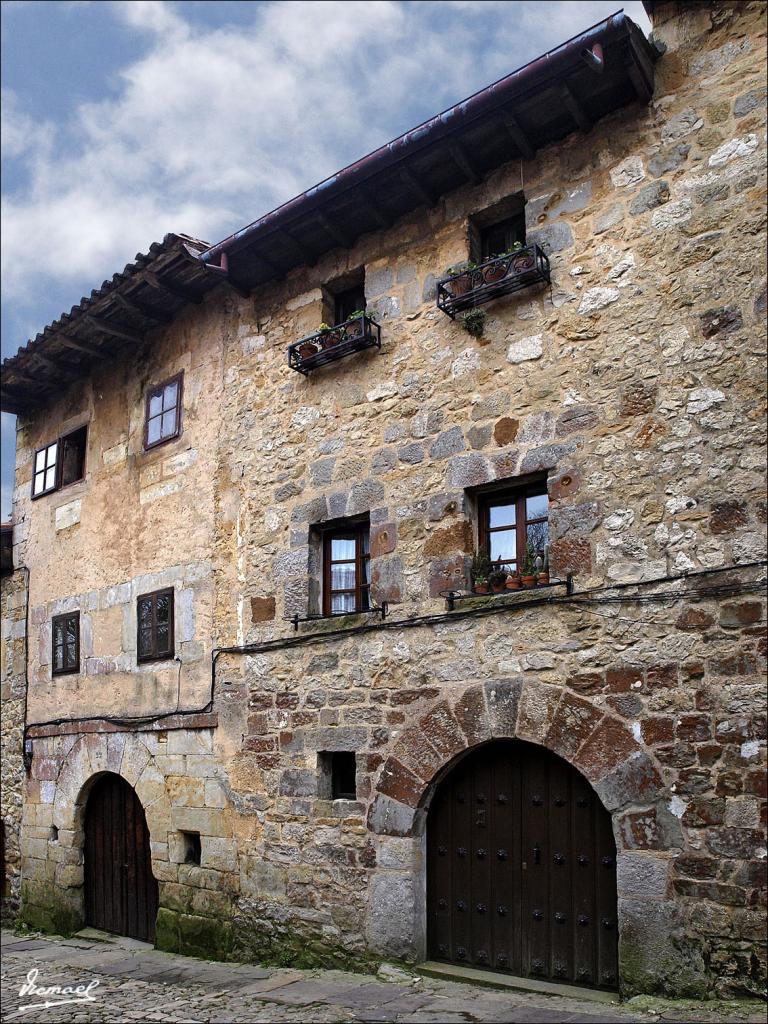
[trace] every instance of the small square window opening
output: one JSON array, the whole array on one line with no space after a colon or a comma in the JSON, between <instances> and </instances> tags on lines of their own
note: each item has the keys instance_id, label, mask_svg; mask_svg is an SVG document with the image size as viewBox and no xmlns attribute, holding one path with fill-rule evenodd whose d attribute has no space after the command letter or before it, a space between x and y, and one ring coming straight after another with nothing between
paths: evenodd
<instances>
[{"instance_id":1,"label":"small square window opening","mask_svg":"<svg viewBox=\"0 0 768 1024\"><path fill-rule=\"evenodd\" d=\"M201 837L199 832L192 832L182 831L181 835L183 842L184 864L201 865Z\"/></svg>"},{"instance_id":2,"label":"small square window opening","mask_svg":"<svg viewBox=\"0 0 768 1024\"><path fill-rule=\"evenodd\" d=\"M348 751L329 751L318 753L318 771L319 775L318 794L321 798L334 800L339 799L356 800L356 756L354 752Z\"/></svg>"}]
</instances>

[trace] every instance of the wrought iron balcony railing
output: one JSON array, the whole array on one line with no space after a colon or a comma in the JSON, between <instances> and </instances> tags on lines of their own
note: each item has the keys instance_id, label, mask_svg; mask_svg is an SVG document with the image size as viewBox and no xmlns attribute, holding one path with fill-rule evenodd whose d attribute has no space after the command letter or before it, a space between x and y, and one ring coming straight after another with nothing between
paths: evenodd
<instances>
[{"instance_id":1,"label":"wrought iron balcony railing","mask_svg":"<svg viewBox=\"0 0 768 1024\"><path fill-rule=\"evenodd\" d=\"M538 245L532 244L511 253L491 259L476 267L470 268L439 281L437 287L437 306L454 320L458 312L481 305L503 295L524 289L535 283L550 283L550 260Z\"/></svg>"},{"instance_id":2,"label":"wrought iron balcony railing","mask_svg":"<svg viewBox=\"0 0 768 1024\"><path fill-rule=\"evenodd\" d=\"M288 351L288 360L290 367L306 376L313 370L359 351L374 347L381 349L381 326L366 314L353 318L333 327L325 328L289 346Z\"/></svg>"}]
</instances>

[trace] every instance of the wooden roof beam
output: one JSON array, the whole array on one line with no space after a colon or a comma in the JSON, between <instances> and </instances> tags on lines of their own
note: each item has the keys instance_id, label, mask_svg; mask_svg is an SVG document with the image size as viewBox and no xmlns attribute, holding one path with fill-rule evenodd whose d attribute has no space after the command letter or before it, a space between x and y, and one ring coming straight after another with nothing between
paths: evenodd
<instances>
[{"instance_id":1,"label":"wooden roof beam","mask_svg":"<svg viewBox=\"0 0 768 1024\"><path fill-rule=\"evenodd\" d=\"M365 205L367 209L382 230L390 227L393 222L391 218L382 210L380 205L368 187L362 185L358 188L365 201Z\"/></svg>"},{"instance_id":2,"label":"wooden roof beam","mask_svg":"<svg viewBox=\"0 0 768 1024\"><path fill-rule=\"evenodd\" d=\"M113 336L125 341L140 343L144 337L144 332L137 331L133 329L118 325L102 318L90 315L86 315L82 318L86 324L94 329L97 333Z\"/></svg>"},{"instance_id":3,"label":"wooden roof beam","mask_svg":"<svg viewBox=\"0 0 768 1024\"><path fill-rule=\"evenodd\" d=\"M68 348L79 351L97 358L102 358L108 354L104 349L89 342L76 338L65 332L59 332L59 336L66 348Z\"/></svg>"},{"instance_id":4,"label":"wooden roof beam","mask_svg":"<svg viewBox=\"0 0 768 1024\"><path fill-rule=\"evenodd\" d=\"M341 248L350 248L352 241L349 236L336 224L331 221L323 211L317 210L315 213L315 219L323 228L337 243Z\"/></svg>"},{"instance_id":5,"label":"wooden roof beam","mask_svg":"<svg viewBox=\"0 0 768 1024\"><path fill-rule=\"evenodd\" d=\"M399 172L401 180L420 200L425 205L430 206L434 205L435 200L431 193L411 170L405 166L401 166Z\"/></svg>"},{"instance_id":6,"label":"wooden roof beam","mask_svg":"<svg viewBox=\"0 0 768 1024\"><path fill-rule=\"evenodd\" d=\"M451 157L470 184L476 185L480 183L481 177L472 165L464 148L458 142L452 141L448 146Z\"/></svg>"},{"instance_id":7,"label":"wooden roof beam","mask_svg":"<svg viewBox=\"0 0 768 1024\"><path fill-rule=\"evenodd\" d=\"M172 283L159 277L155 272L146 270L140 275L150 286L156 290L163 291L186 302L191 302L197 304L202 303L202 295L199 293L176 283Z\"/></svg>"},{"instance_id":8,"label":"wooden roof beam","mask_svg":"<svg viewBox=\"0 0 768 1024\"><path fill-rule=\"evenodd\" d=\"M72 380L76 379L81 376L81 371L70 363L62 362L36 352L30 355L41 365L53 371L58 375L63 376L67 379ZM37 380L38 385L45 382Z\"/></svg>"},{"instance_id":9,"label":"wooden roof beam","mask_svg":"<svg viewBox=\"0 0 768 1024\"><path fill-rule=\"evenodd\" d=\"M275 231L275 236L280 240L286 242L291 249L296 253L300 260L308 266L314 266L317 260L316 256L301 242L290 232L284 228L280 228Z\"/></svg>"},{"instance_id":10,"label":"wooden roof beam","mask_svg":"<svg viewBox=\"0 0 768 1024\"><path fill-rule=\"evenodd\" d=\"M146 319L159 324L167 324L171 322L173 317L166 313L151 309L135 297L129 298L121 293L115 292L109 297L118 305L128 312L134 313Z\"/></svg>"},{"instance_id":11,"label":"wooden roof beam","mask_svg":"<svg viewBox=\"0 0 768 1024\"><path fill-rule=\"evenodd\" d=\"M533 146L523 130L514 114L510 113L502 113L501 118L503 124L522 156L527 160L532 160L535 154L535 150Z\"/></svg>"},{"instance_id":12,"label":"wooden roof beam","mask_svg":"<svg viewBox=\"0 0 768 1024\"><path fill-rule=\"evenodd\" d=\"M564 81L560 83L560 95L566 109L579 128L584 132L589 132L592 126L592 122L566 82Z\"/></svg>"}]
</instances>

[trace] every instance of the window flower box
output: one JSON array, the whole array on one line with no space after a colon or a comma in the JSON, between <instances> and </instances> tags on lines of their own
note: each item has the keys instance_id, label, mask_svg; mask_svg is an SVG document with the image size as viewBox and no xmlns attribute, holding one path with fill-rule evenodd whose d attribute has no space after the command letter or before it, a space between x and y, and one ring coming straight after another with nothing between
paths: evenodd
<instances>
[{"instance_id":1,"label":"window flower box","mask_svg":"<svg viewBox=\"0 0 768 1024\"><path fill-rule=\"evenodd\" d=\"M290 367L306 376L313 370L365 349L375 347L380 349L381 345L380 335L381 331L380 325L368 315L361 314L342 323L331 327L324 325L315 333L300 340L288 347L288 362Z\"/></svg>"},{"instance_id":2,"label":"window flower box","mask_svg":"<svg viewBox=\"0 0 768 1024\"><path fill-rule=\"evenodd\" d=\"M550 283L550 261L539 245L533 244L489 260L477 266L471 266L439 281L437 287L437 306L453 319L461 312L538 283Z\"/></svg>"}]
</instances>

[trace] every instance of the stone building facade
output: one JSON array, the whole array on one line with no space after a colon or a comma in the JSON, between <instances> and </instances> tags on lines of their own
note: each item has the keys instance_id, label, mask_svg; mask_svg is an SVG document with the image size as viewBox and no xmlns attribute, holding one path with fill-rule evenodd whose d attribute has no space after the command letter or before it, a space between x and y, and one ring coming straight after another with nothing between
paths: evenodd
<instances>
[{"instance_id":1,"label":"stone building facade","mask_svg":"<svg viewBox=\"0 0 768 1024\"><path fill-rule=\"evenodd\" d=\"M26 684L26 573L22 570L13 571L12 542L12 525L3 523L0 529L2 544L0 551L0 616L2 635L0 642L0 781L0 820L2 824L2 891L0 895L0 908L3 920L14 920L20 907L21 874L20 841L23 793L22 741Z\"/></svg>"},{"instance_id":2,"label":"stone building facade","mask_svg":"<svg viewBox=\"0 0 768 1024\"><path fill-rule=\"evenodd\" d=\"M435 792L465 754L493 741L518 739L552 751L584 776L611 819L616 851L618 974L607 987L684 994L760 991L765 975L765 600L764 389L765 289L765 5L650 3L659 45L652 99L609 112L590 127L477 176L400 219L253 289L213 287L148 334L142 349L118 352L19 421L15 563L30 568L27 737L33 749L24 798L24 916L36 926L73 931L83 922L88 797L105 774L119 775L133 788L145 812L159 897L155 942L164 949L282 962L368 964L382 958L423 961L427 951L429 814ZM466 591L484 495L523 483L547 493L551 578L573 577L573 588L446 602L445 593ZM525 213L525 242L542 246L551 264L551 284L494 300L479 339L435 308L435 281L471 251L472 233L488 211L509 209L510 196ZM287 366L286 348L326 320L329 283L360 284L381 328L381 346L302 377ZM371 604L388 612L322 619L324 537L331 525L365 530L368 539ZM84 479L32 500L38 450L88 423ZM156 591L173 593L175 657L137 663L137 602ZM147 447L148 395L183 372L181 430L160 447ZM54 617L79 613L79 672L53 674ZM339 798L328 785L329 756L354 753L354 792ZM167 270L165 248L142 272Z\"/></svg>"}]
</instances>

